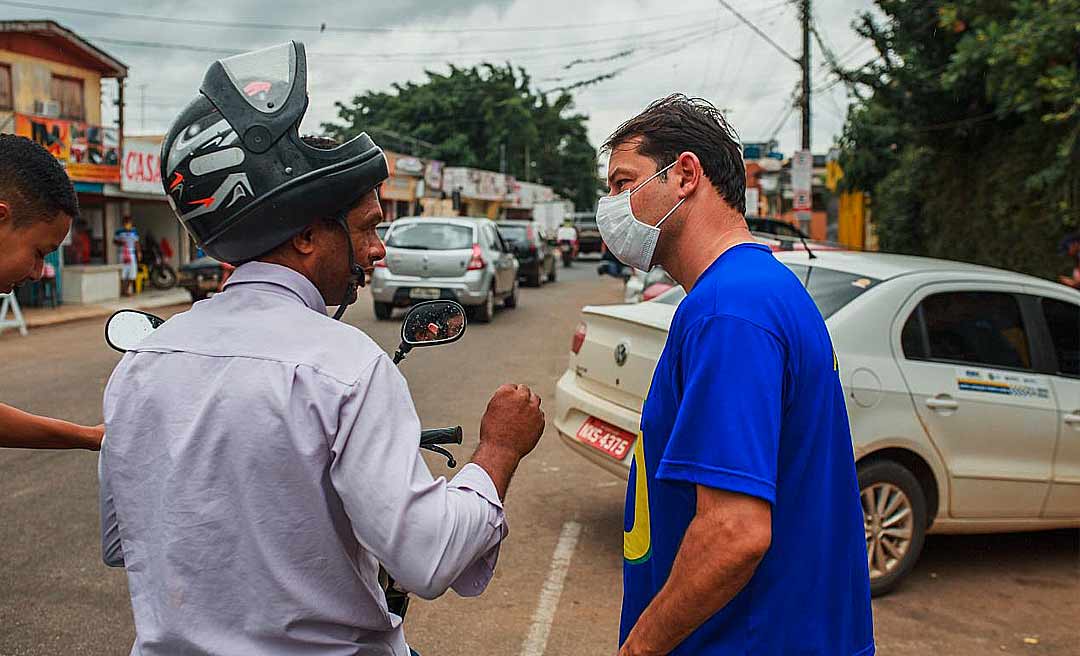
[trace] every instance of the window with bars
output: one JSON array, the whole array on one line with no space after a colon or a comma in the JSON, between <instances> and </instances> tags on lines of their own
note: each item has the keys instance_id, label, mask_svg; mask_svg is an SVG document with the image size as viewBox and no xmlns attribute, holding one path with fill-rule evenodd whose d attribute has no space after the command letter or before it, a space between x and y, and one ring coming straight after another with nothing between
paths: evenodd
<instances>
[{"instance_id":1,"label":"window with bars","mask_svg":"<svg viewBox=\"0 0 1080 656\"><path fill-rule=\"evenodd\" d=\"M51 93L52 99L60 104L60 118L80 121L85 120L84 91L84 83L82 79L59 76L54 75L51 80Z\"/></svg>"},{"instance_id":2,"label":"window with bars","mask_svg":"<svg viewBox=\"0 0 1080 656\"><path fill-rule=\"evenodd\" d=\"M13 93L11 69L10 65L0 64L0 110L9 110L13 108Z\"/></svg>"}]
</instances>

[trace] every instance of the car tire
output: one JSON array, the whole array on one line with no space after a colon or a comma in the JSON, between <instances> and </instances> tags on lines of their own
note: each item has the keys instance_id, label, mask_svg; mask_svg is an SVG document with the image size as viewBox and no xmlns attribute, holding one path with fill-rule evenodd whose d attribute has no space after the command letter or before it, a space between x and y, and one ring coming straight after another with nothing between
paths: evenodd
<instances>
[{"instance_id":1,"label":"car tire","mask_svg":"<svg viewBox=\"0 0 1080 656\"><path fill-rule=\"evenodd\" d=\"M517 281L515 280L510 294L506 296L503 302L503 306L508 309L513 309L518 306L519 296L519 286Z\"/></svg>"},{"instance_id":2,"label":"car tire","mask_svg":"<svg viewBox=\"0 0 1080 656\"><path fill-rule=\"evenodd\" d=\"M377 320L388 320L392 318L393 306L389 303L374 301L374 314Z\"/></svg>"},{"instance_id":3,"label":"car tire","mask_svg":"<svg viewBox=\"0 0 1080 656\"><path fill-rule=\"evenodd\" d=\"M870 567L871 595L877 597L892 592L914 567L924 546L928 516L926 496L918 480L909 469L891 460L877 460L858 466L857 473L867 546L867 559Z\"/></svg>"},{"instance_id":4,"label":"car tire","mask_svg":"<svg viewBox=\"0 0 1080 656\"><path fill-rule=\"evenodd\" d=\"M494 314L495 304L495 298L494 289L490 288L484 302L481 304L472 308L473 318L480 323L487 323L491 322Z\"/></svg>"}]
</instances>

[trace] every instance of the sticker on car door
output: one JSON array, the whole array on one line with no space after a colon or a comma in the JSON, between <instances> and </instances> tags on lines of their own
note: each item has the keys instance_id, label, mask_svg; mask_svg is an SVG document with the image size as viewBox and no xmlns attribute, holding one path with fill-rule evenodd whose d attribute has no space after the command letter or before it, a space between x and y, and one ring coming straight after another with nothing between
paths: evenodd
<instances>
[{"instance_id":1,"label":"sticker on car door","mask_svg":"<svg viewBox=\"0 0 1080 656\"><path fill-rule=\"evenodd\" d=\"M958 368L956 381L958 389L964 392L1044 399L1050 398L1048 382L1045 378L1021 374L988 371L966 368Z\"/></svg>"}]
</instances>

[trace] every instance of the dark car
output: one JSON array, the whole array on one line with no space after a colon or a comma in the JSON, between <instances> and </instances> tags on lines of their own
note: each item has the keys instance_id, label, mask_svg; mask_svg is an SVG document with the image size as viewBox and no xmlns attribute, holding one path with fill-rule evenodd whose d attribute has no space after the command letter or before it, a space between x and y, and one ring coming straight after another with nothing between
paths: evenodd
<instances>
[{"instance_id":1,"label":"dark car","mask_svg":"<svg viewBox=\"0 0 1080 656\"><path fill-rule=\"evenodd\" d=\"M178 274L178 286L188 290L194 302L204 299L212 292L218 291L226 276L226 265L209 256L205 256L180 266Z\"/></svg>"},{"instance_id":2,"label":"dark car","mask_svg":"<svg viewBox=\"0 0 1080 656\"><path fill-rule=\"evenodd\" d=\"M540 232L540 227L530 221L520 220L498 221L498 229L503 239L509 243L520 264L518 275L528 286L539 287L545 279L549 282L555 282L557 274L556 254Z\"/></svg>"},{"instance_id":3,"label":"dark car","mask_svg":"<svg viewBox=\"0 0 1080 656\"><path fill-rule=\"evenodd\" d=\"M783 239L810 239L797 226L780 220L758 217L746 217L747 226L751 232L777 237Z\"/></svg>"},{"instance_id":4,"label":"dark car","mask_svg":"<svg viewBox=\"0 0 1080 656\"><path fill-rule=\"evenodd\" d=\"M574 226L577 231L578 237L578 253L600 253L602 250L602 238L594 216L590 214L588 217L575 217L574 222Z\"/></svg>"}]
</instances>

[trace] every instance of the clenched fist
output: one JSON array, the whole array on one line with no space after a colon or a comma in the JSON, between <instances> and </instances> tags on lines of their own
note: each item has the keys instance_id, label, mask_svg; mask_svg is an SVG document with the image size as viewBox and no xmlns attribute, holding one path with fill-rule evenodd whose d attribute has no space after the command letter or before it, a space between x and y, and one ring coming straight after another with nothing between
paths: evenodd
<instances>
[{"instance_id":1,"label":"clenched fist","mask_svg":"<svg viewBox=\"0 0 1080 656\"><path fill-rule=\"evenodd\" d=\"M491 398L481 422L479 438L482 446L492 446L514 454L518 460L530 453L536 446L543 432L545 425L545 415L540 409L541 399L526 386L508 384L500 387Z\"/></svg>"}]
</instances>

